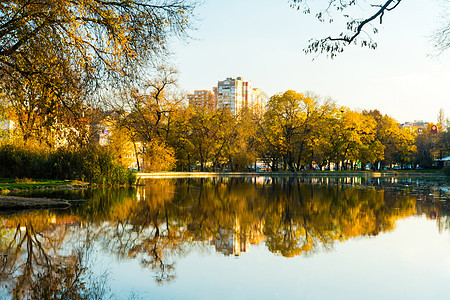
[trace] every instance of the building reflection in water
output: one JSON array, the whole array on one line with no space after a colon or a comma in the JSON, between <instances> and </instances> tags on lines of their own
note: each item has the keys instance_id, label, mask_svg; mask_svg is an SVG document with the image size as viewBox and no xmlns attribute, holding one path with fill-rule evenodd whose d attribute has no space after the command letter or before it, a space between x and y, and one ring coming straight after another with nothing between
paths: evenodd
<instances>
[{"instance_id":1,"label":"building reflection in water","mask_svg":"<svg viewBox=\"0 0 450 300\"><path fill-rule=\"evenodd\" d=\"M372 237L395 228L397 220L415 215L425 215L430 219L436 219L439 232L449 230L448 187L418 180L403 180L388 178L331 178L248 177L244 178L180 179L148 180L145 186L134 189L99 189L91 192L88 202L65 211L44 211L1 217L0 252L2 259L0 267L0 282L9 291L17 290L26 295L32 295L32 286L44 284L61 285L61 281L47 281L50 275L65 269L71 271L60 276L61 280L69 284L79 272L86 272L88 267L80 258L76 245L83 245L84 249L98 249L119 260L137 260L143 268L151 269L157 282L162 284L176 279L176 262L197 247L212 246L219 253L229 256L239 256L250 251L251 246L263 243L271 253L287 257L312 254L333 249L334 244L358 237Z\"/></svg>"},{"instance_id":2,"label":"building reflection in water","mask_svg":"<svg viewBox=\"0 0 450 300\"><path fill-rule=\"evenodd\" d=\"M211 240L211 245L214 245L217 252L227 256L241 256L241 253L248 253L250 250L250 245L258 245L265 240L264 230L264 226L262 222L256 225L252 230L245 232L241 231L240 225L238 220L235 220L234 226L232 230L226 230L222 229L218 230L218 235Z\"/></svg>"}]
</instances>

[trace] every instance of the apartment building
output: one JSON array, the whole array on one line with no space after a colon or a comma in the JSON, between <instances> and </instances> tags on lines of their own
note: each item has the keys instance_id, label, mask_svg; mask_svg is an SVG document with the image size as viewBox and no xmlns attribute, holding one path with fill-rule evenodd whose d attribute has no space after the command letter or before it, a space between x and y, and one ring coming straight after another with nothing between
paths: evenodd
<instances>
[{"instance_id":1,"label":"apartment building","mask_svg":"<svg viewBox=\"0 0 450 300\"><path fill-rule=\"evenodd\" d=\"M244 81L242 77L233 78L229 77L224 80L218 82L217 86L212 88L212 91L204 90L196 90L194 94L188 95L189 105L194 107L207 108L211 110L214 110L218 108L228 108L235 116L244 107L253 107L257 106L262 109L265 107L268 99L267 94L258 88L252 88L252 81Z\"/></svg>"},{"instance_id":2,"label":"apartment building","mask_svg":"<svg viewBox=\"0 0 450 300\"><path fill-rule=\"evenodd\" d=\"M253 88L252 92L251 103L247 104L250 106L257 107L261 109L264 109L268 101L268 95L263 91L259 88Z\"/></svg>"},{"instance_id":3,"label":"apartment building","mask_svg":"<svg viewBox=\"0 0 450 300\"><path fill-rule=\"evenodd\" d=\"M429 123L421 120L416 120L413 122L406 122L400 125L400 128L403 129L407 129L412 132L417 134L421 134L426 131Z\"/></svg>"},{"instance_id":4,"label":"apartment building","mask_svg":"<svg viewBox=\"0 0 450 300\"><path fill-rule=\"evenodd\" d=\"M244 81L242 77L235 78L228 78L222 81L218 81L217 94L217 108L224 107L229 108L233 114L237 114L243 107L250 106L257 102L264 103L268 101L264 97L264 95L267 99L267 95L260 89L253 88L251 81Z\"/></svg>"},{"instance_id":5,"label":"apartment building","mask_svg":"<svg viewBox=\"0 0 450 300\"><path fill-rule=\"evenodd\" d=\"M205 90L195 90L193 94L188 95L189 105L194 107L203 108L209 109L211 111L216 109L217 107L215 93L211 91Z\"/></svg>"},{"instance_id":6,"label":"apartment building","mask_svg":"<svg viewBox=\"0 0 450 300\"><path fill-rule=\"evenodd\" d=\"M241 76L236 78L227 78L224 80L218 82L217 103L217 108L228 108L234 114L238 113L244 105L244 82Z\"/></svg>"}]
</instances>

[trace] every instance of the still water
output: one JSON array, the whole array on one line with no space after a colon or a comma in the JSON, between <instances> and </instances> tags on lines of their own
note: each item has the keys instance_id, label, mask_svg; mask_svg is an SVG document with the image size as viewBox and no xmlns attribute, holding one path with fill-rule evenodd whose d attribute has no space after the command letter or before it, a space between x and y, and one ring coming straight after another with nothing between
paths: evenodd
<instances>
[{"instance_id":1,"label":"still water","mask_svg":"<svg viewBox=\"0 0 450 300\"><path fill-rule=\"evenodd\" d=\"M77 205L68 210L30 212L0 217L0 299L311 299L429 299L436 297L447 300L450 277L450 210L448 206L448 182L426 182L414 179L405 180L374 178L291 178L247 177L242 178L174 179L156 179L144 181L144 186L127 189L105 189L58 192L44 196L86 201L73 201Z\"/></svg>"}]
</instances>

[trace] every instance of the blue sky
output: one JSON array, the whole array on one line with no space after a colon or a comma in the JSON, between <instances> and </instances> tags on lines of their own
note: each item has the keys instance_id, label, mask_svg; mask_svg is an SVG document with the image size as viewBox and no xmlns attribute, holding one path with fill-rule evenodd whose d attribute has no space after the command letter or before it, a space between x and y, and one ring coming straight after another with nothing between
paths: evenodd
<instances>
[{"instance_id":1,"label":"blue sky","mask_svg":"<svg viewBox=\"0 0 450 300\"><path fill-rule=\"evenodd\" d=\"M191 33L192 39L187 42L176 41L172 44L173 62L180 71L179 81L180 87L188 92L198 89L210 89L226 77L243 76L245 80L251 80L254 87L262 88L269 96L291 89L301 92L311 91L321 96L333 98L337 103L355 109L376 109L395 118L400 122L418 120L435 122L440 108L444 109L446 116L450 116L450 50L436 57L429 37L441 22L440 17L444 0L404 0L398 8L385 16L379 33L373 36L379 44L377 50L371 50L352 45L334 60L321 56L305 55L302 51L310 37L325 37L335 30L338 24L324 25L315 21L313 17L291 9L287 1L271 0L226 0L207 0L196 10L198 20L195 25L198 29Z\"/></svg>"}]
</instances>

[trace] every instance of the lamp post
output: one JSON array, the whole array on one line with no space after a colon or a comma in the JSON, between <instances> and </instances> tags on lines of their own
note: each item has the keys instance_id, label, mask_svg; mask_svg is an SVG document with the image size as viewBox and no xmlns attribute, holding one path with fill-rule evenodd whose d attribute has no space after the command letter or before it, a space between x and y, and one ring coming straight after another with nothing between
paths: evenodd
<instances>
[{"instance_id":1,"label":"lamp post","mask_svg":"<svg viewBox=\"0 0 450 300\"><path fill-rule=\"evenodd\" d=\"M435 149L436 135L438 131L438 127L436 125L432 125L431 128L431 132L433 135L433 165L435 161Z\"/></svg>"}]
</instances>

